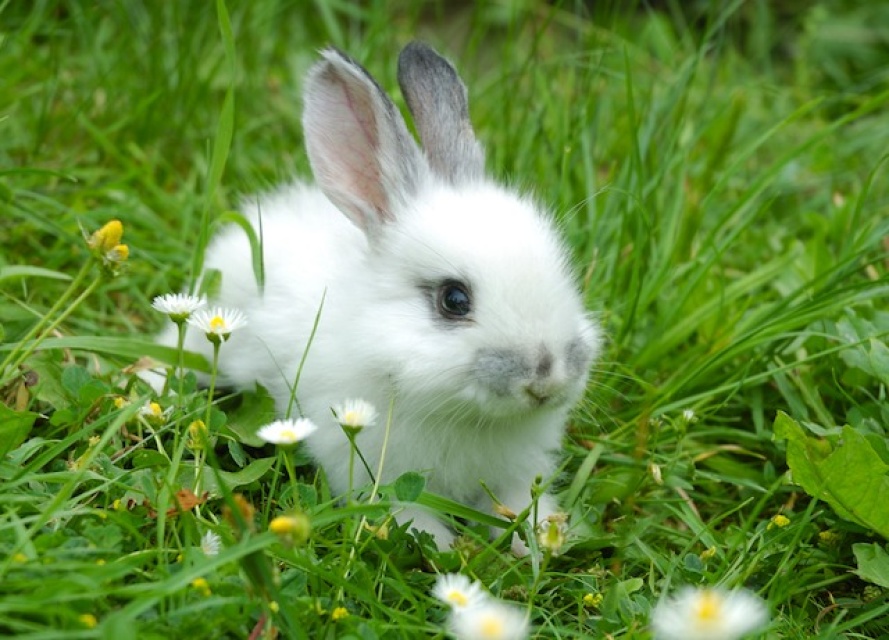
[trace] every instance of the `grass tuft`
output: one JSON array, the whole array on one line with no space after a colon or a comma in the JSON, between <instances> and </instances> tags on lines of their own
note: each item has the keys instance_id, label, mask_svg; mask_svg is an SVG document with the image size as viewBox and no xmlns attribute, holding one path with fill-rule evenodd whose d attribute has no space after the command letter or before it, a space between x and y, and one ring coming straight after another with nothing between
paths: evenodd
<instances>
[{"instance_id":1,"label":"grass tuft","mask_svg":"<svg viewBox=\"0 0 889 640\"><path fill-rule=\"evenodd\" d=\"M768 601L772 619L763 637L851 638L889 635L887 388L889 384L889 190L886 137L889 12L881 5L842 1L694 3L541 2L415 3L156 2L90 3L73 0L0 4L0 341L0 635L25 638L160 637L339 637L445 637L448 612L431 594L437 573L462 572L528 613L535 638L648 638L655 603L683 585L747 587ZM508 552L508 534L489 542L482 527L466 524L454 551L440 554L428 538L417 540L387 517L392 502L410 497L460 519L486 520L466 507L422 493L422 477L410 476L342 504L299 448L285 454L255 437L257 427L272 420L272 400L262 392L209 399L194 375L171 367L167 393L156 394L136 376L143 355L178 364L179 353L150 344L167 319L150 307L153 296L194 287L207 241L220 222L238 222L242 199L308 171L300 126L301 80L320 48L333 43L363 62L387 89L394 89L396 52L413 37L426 40L453 59L469 86L472 116L494 174L534 193L562 223L588 305L607 328L607 351L572 422L555 488L572 520L560 550L518 560ZM106 247L92 235L114 218L123 222L124 237ZM283 515L312 530L275 534L268 526ZM221 538L218 554L200 550L208 532ZM261 236L254 238L256 276L262 278ZM207 372L211 365L185 354L187 368ZM509 527L534 536L519 520Z\"/></svg>"}]
</instances>

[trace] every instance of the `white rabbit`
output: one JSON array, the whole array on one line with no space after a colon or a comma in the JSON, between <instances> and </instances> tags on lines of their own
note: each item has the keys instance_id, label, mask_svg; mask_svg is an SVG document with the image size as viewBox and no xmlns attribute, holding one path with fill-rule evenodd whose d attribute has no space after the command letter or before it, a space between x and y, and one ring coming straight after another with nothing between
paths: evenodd
<instances>
[{"instance_id":1,"label":"white rabbit","mask_svg":"<svg viewBox=\"0 0 889 640\"><path fill-rule=\"evenodd\" d=\"M205 266L222 272L221 290L213 303L244 310L249 322L220 347L220 382L239 388L267 387L282 414L287 409L295 376L323 298L320 320L296 390L300 410L320 427L306 442L337 492L348 490L349 441L332 417L331 407L356 397L372 403L380 413L378 424L359 433L357 443L374 473L383 453L385 428L391 402L391 427L381 481L390 482L409 470L425 474L428 490L489 512L494 507L482 481L501 503L517 513L530 505L533 479L551 477L569 409L582 395L591 363L599 350L600 330L583 309L561 243L548 217L529 199L492 182L484 173L484 155L469 123L466 90L451 64L424 44L411 43L399 55L398 79L424 147L421 152L393 103L361 65L335 49L326 49L307 77L303 121L307 150L318 186L294 185L260 199L251 216L261 215L266 281L261 293L254 279L249 244L241 228L224 229L208 247ZM455 534L432 513L411 505L396 516L433 535L440 548L448 548ZM192 327L185 348L210 354L210 343ZM553 497L542 495L536 511L541 521L558 510ZM356 464L356 486L369 480L361 464ZM520 554L528 551L517 538L512 548ZM176 344L172 330L161 341Z\"/></svg>"}]
</instances>

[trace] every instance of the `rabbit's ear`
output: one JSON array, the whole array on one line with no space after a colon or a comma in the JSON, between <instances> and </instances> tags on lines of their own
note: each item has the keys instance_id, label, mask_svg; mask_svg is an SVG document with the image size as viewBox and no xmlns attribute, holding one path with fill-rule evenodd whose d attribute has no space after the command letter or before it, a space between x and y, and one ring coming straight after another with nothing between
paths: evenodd
<instances>
[{"instance_id":1,"label":"rabbit's ear","mask_svg":"<svg viewBox=\"0 0 889 640\"><path fill-rule=\"evenodd\" d=\"M361 229L372 236L381 225L394 219L398 204L415 195L428 171L428 166L397 108L363 67L340 51L330 48L322 51L323 59L312 68L307 79L303 117L304 134L309 158L317 183L328 198Z\"/></svg>"},{"instance_id":2,"label":"rabbit's ear","mask_svg":"<svg viewBox=\"0 0 889 640\"><path fill-rule=\"evenodd\" d=\"M484 152L474 133L469 119L467 91L453 66L426 44L411 42L400 53L398 68L398 80L420 136L430 166L437 175L455 184L480 178L484 173Z\"/></svg>"}]
</instances>

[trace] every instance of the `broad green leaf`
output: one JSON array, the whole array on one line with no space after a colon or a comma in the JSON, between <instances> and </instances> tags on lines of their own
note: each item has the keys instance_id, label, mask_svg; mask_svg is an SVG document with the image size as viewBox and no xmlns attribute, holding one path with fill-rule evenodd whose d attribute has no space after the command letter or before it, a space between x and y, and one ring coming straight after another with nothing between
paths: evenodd
<instances>
[{"instance_id":1,"label":"broad green leaf","mask_svg":"<svg viewBox=\"0 0 889 640\"><path fill-rule=\"evenodd\" d=\"M39 414L28 411L16 411L8 407L0 401L0 458L5 457L7 453L15 449L24 442L31 430L35 421Z\"/></svg>"},{"instance_id":2,"label":"broad green leaf","mask_svg":"<svg viewBox=\"0 0 889 640\"><path fill-rule=\"evenodd\" d=\"M799 424L782 412L775 418L774 431L777 438L787 440L787 460L793 475L793 480L812 496L828 503L840 517L873 530L889 540L889 466L872 446L867 438L849 426L843 428L841 437L835 446L828 440L808 436Z\"/></svg>"},{"instance_id":3,"label":"broad green leaf","mask_svg":"<svg viewBox=\"0 0 889 640\"><path fill-rule=\"evenodd\" d=\"M421 474L414 472L408 472L398 477L394 483L395 494L399 501L408 502L415 502L425 487L425 479Z\"/></svg>"},{"instance_id":4,"label":"broad green leaf","mask_svg":"<svg viewBox=\"0 0 889 640\"><path fill-rule=\"evenodd\" d=\"M61 381L62 373L66 370L52 352L44 352L33 355L28 361L28 368L32 375L36 375L36 383L31 392L35 398L50 405L56 409L68 406L71 401Z\"/></svg>"},{"instance_id":5,"label":"broad green leaf","mask_svg":"<svg viewBox=\"0 0 889 640\"><path fill-rule=\"evenodd\" d=\"M237 440L231 439L227 439L227 447L230 455L235 463L239 468L243 468L247 463L247 457L243 448Z\"/></svg>"},{"instance_id":6,"label":"broad green leaf","mask_svg":"<svg viewBox=\"0 0 889 640\"><path fill-rule=\"evenodd\" d=\"M858 567L855 573L863 579L885 588L889 588L889 555L884 548L876 543L857 543L852 545L853 552L856 558Z\"/></svg>"},{"instance_id":7,"label":"broad green leaf","mask_svg":"<svg viewBox=\"0 0 889 640\"><path fill-rule=\"evenodd\" d=\"M256 392L245 392L241 394L241 403L236 409L227 411L227 426L242 443L255 447L261 447L266 443L255 435L259 428L275 420L276 414L274 400L263 387L257 385Z\"/></svg>"},{"instance_id":8,"label":"broad green leaf","mask_svg":"<svg viewBox=\"0 0 889 640\"><path fill-rule=\"evenodd\" d=\"M872 337L870 341L869 357L872 368L875 374L884 385L889 385L889 348L881 341Z\"/></svg>"},{"instance_id":9,"label":"broad green leaf","mask_svg":"<svg viewBox=\"0 0 889 640\"><path fill-rule=\"evenodd\" d=\"M639 578L631 578L619 582L613 587L606 590L604 599L601 606L601 611L606 615L615 615L622 602L630 598L633 593L643 588L645 584L643 580Z\"/></svg>"},{"instance_id":10,"label":"broad green leaf","mask_svg":"<svg viewBox=\"0 0 889 640\"><path fill-rule=\"evenodd\" d=\"M88 372L82 367L76 365L72 365L65 368L62 373L61 378L62 385L72 398L78 398L81 389L93 379Z\"/></svg>"},{"instance_id":11,"label":"broad green leaf","mask_svg":"<svg viewBox=\"0 0 889 640\"><path fill-rule=\"evenodd\" d=\"M276 457L269 457L255 460L245 467L235 472L219 471L219 476L229 492L238 487L256 482L266 474L274 464ZM207 491L213 498L221 496L223 492L212 469L204 466L201 487L201 492ZM179 477L179 481L182 486L192 488L194 484L195 474L194 464L183 464Z\"/></svg>"}]
</instances>

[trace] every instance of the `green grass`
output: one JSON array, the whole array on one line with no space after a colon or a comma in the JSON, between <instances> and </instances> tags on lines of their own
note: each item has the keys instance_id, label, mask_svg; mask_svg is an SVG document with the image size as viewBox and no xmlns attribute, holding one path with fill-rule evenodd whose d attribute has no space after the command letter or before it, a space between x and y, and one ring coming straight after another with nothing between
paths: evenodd
<instances>
[{"instance_id":1,"label":"green grass","mask_svg":"<svg viewBox=\"0 0 889 640\"><path fill-rule=\"evenodd\" d=\"M0 2L0 358L17 364L0 375L0 634L24 638L173 637L247 637L263 614L287 637L443 637L444 610L428 595L437 569L476 576L495 594L526 606L539 638L648 638L648 613L659 598L681 584L747 586L768 600L772 614L768 638L862 638L889 635L889 571L886 560L889 333L889 185L885 167L889 110L889 12L879 4L737 2L715 11L695 3L666 2L658 12L635 3L528 2L436 3L405 10L380 2L229 2L230 40L214 2ZM250 431L269 417L269 403L254 397L222 397L210 416L215 448L195 453L187 426L206 411L206 395L189 378L182 407L169 394L158 401L172 411L154 433L134 412L150 395L129 369L165 321L149 308L153 296L190 286L206 236L240 197L309 171L300 130L300 79L325 43L343 47L392 91L398 49L416 36L452 57L470 88L472 115L495 175L535 190L563 222L588 302L608 331L608 346L571 425L558 490L574 524L570 548L537 564L477 538L444 555L393 528L387 541L361 532L360 521L383 522L387 501L340 506L321 475L301 456L291 477L281 456L251 439ZM82 236L117 218L131 253L124 272L113 278L89 267L90 255ZM267 530L269 520L298 506L310 515L314 529L307 543L288 546ZM199 477L210 498L179 514L173 495ZM196 546L207 529L223 536L224 551L209 559ZM25 340L39 323L53 329L27 358ZM847 456L840 475L823 479L830 451ZM233 491L256 507L253 517L239 517ZM329 613L340 605L351 614L336 622ZM790 519L785 527L769 526L777 513ZM604 596L596 607L583 602L589 593Z\"/></svg>"}]
</instances>

